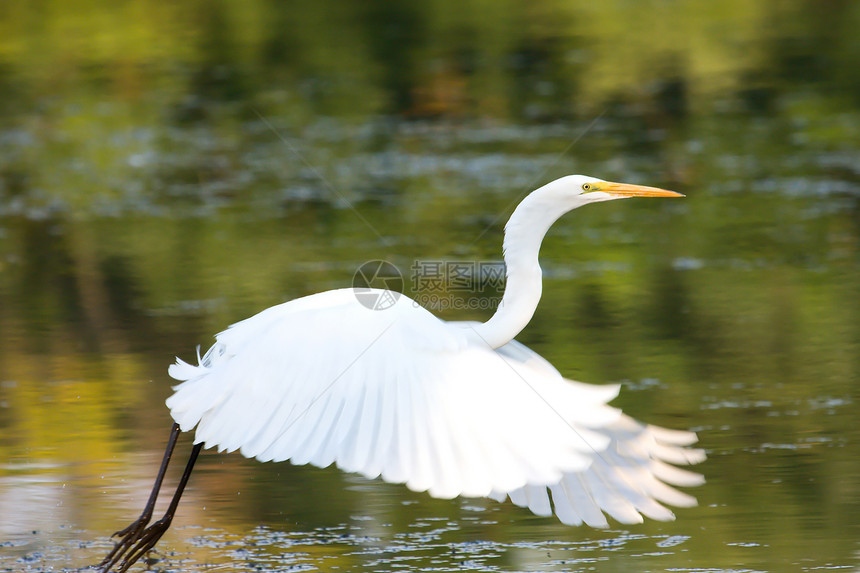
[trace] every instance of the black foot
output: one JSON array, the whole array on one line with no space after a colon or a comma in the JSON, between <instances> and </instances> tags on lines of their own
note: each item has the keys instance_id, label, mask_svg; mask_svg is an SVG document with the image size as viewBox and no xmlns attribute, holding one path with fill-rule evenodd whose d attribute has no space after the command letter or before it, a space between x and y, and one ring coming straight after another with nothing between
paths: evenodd
<instances>
[{"instance_id":1,"label":"black foot","mask_svg":"<svg viewBox=\"0 0 860 573\"><path fill-rule=\"evenodd\" d=\"M128 528L116 533L121 536L125 532L134 533L133 538L130 534L123 538L100 565L102 573L107 573L122 558L115 573L125 573L132 565L153 548L170 526L171 518L165 517L155 522L145 529L141 529L145 522L138 525L136 521ZM121 551L116 549L122 545Z\"/></svg>"},{"instance_id":2,"label":"black foot","mask_svg":"<svg viewBox=\"0 0 860 573\"><path fill-rule=\"evenodd\" d=\"M101 562L97 566L102 573L107 573L140 538L144 532L147 525L151 518L149 515L141 515L138 519L133 522L127 527L114 533L110 538L117 537L121 538L116 543L114 547Z\"/></svg>"},{"instance_id":3,"label":"black foot","mask_svg":"<svg viewBox=\"0 0 860 573\"><path fill-rule=\"evenodd\" d=\"M116 573L125 573L131 566L152 549L170 525L180 499L203 445L199 443L194 446L179 483L164 517L146 528L152 514L159 491L178 436L181 430L178 424L174 423L171 430L171 434L159 472L148 502L141 516L134 522L124 529L115 533L120 539L100 564L96 566L102 573L107 573L116 566Z\"/></svg>"},{"instance_id":4,"label":"black foot","mask_svg":"<svg viewBox=\"0 0 860 573\"><path fill-rule=\"evenodd\" d=\"M170 526L172 518L166 517L155 522L146 529L121 563L117 573L125 573L131 565L132 565L153 548L162 536Z\"/></svg>"}]
</instances>

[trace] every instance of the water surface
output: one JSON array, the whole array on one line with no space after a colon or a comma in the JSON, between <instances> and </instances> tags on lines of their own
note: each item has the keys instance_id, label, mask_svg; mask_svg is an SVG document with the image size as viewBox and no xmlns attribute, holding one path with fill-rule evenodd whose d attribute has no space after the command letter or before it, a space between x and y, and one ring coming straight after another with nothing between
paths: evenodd
<instances>
[{"instance_id":1,"label":"water surface","mask_svg":"<svg viewBox=\"0 0 860 573\"><path fill-rule=\"evenodd\" d=\"M860 477L857 414L860 361L860 52L855 37L860 13L852 3L683 2L596 6L585 2L480 5L456 3L385 2L372 9L339 2L214 4L179 2L169 9L146 2L94 6L84 14L69 4L12 2L0 18L0 330L0 571L73 570L98 561L111 546L107 536L133 519L145 502L169 430L167 366L176 355L189 360L227 325L283 300L350 284L355 270L368 259L387 259L407 274L416 260L499 262L503 222L522 193L570 172L665 187L688 194L683 201L623 201L586 207L557 223L543 245L544 297L531 325L518 337L575 380L624 384L616 404L641 421L697 431L710 459L699 467L708 483L692 491L700 506L676 511L677 522L574 529L505 504L473 499L442 500L337 471L249 461L236 454L205 452L153 567L164 571L445 570L556 571L806 571L857 569ZM466 293L443 318L485 320L494 292Z\"/></svg>"}]
</instances>

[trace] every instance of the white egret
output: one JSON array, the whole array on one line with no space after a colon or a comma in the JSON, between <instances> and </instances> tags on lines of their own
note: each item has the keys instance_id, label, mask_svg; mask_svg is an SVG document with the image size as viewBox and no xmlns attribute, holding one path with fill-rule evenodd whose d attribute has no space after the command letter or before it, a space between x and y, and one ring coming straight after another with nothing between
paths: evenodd
<instances>
[{"instance_id":1,"label":"white egret","mask_svg":"<svg viewBox=\"0 0 860 573\"><path fill-rule=\"evenodd\" d=\"M372 310L358 301L352 288L323 292L274 306L225 330L195 366L178 359L168 373L181 382L166 403L175 422L149 503L140 518L118 533L120 540L100 565L105 572L118 563L123 572L153 546L168 527L201 447L214 447L264 461L281 461L325 467L335 463L342 470L405 485L436 497L477 496L510 501L541 516L556 515L564 524L607 527L607 514L622 523L640 523L646 517L665 521L675 517L665 505L693 506L696 499L671 487L699 485L703 476L675 467L704 460L703 451L687 447L696 441L696 434L642 424L606 404L618 394L618 385L593 386L565 379L548 361L513 339L530 321L541 295L542 285L538 255L543 236L561 215L585 204L629 197L678 197L683 195L657 188L608 182L585 176L567 176L535 190L519 204L505 227L504 250L507 280L503 299L494 315L485 323L442 321L404 295L386 310ZM147 528L160 485L179 433L195 429L194 449L166 515Z\"/></svg>"}]
</instances>

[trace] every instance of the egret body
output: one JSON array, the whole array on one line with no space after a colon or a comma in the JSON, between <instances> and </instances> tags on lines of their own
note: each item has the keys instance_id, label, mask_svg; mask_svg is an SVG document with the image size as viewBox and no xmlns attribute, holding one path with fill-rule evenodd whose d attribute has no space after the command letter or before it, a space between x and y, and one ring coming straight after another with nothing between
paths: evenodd
<instances>
[{"instance_id":1,"label":"egret body","mask_svg":"<svg viewBox=\"0 0 860 573\"><path fill-rule=\"evenodd\" d=\"M360 303L351 288L329 291L282 303L227 328L195 366L178 359L168 373L180 383L166 403L175 422L151 498L140 518L118 533L120 540L100 566L106 572L115 565L123 572L153 546L167 529L201 447L212 447L265 461L282 461L326 467L334 463L342 470L401 484L436 497L481 496L514 503L542 516L556 515L564 524L607 527L607 514L622 523L640 523L644 517L667 521L675 517L665 505L694 506L695 499L671 486L700 485L702 476L674 466L701 462L704 452L688 447L697 440L695 434L641 424L607 404L619 391L618 385L595 386L567 380L549 362L513 339L532 318L541 295L540 243L551 225L566 212L586 204L628 197L676 197L682 195L657 188L614 183L577 175L556 180L529 194L515 210L505 228L504 251L507 280L502 302L487 323L442 321L404 295L386 310L373 310ZM178 433L195 430L195 447L166 516L146 528Z\"/></svg>"}]
</instances>

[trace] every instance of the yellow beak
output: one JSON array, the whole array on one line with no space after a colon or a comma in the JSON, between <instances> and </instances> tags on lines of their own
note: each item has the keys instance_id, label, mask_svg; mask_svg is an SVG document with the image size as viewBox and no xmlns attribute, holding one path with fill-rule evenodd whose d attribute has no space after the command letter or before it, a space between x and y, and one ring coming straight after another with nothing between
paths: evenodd
<instances>
[{"instance_id":1,"label":"yellow beak","mask_svg":"<svg viewBox=\"0 0 860 573\"><path fill-rule=\"evenodd\" d=\"M629 184L610 182L601 182L594 185L593 191L601 191L614 196L621 197L684 197L684 195L676 192L653 187Z\"/></svg>"}]
</instances>

